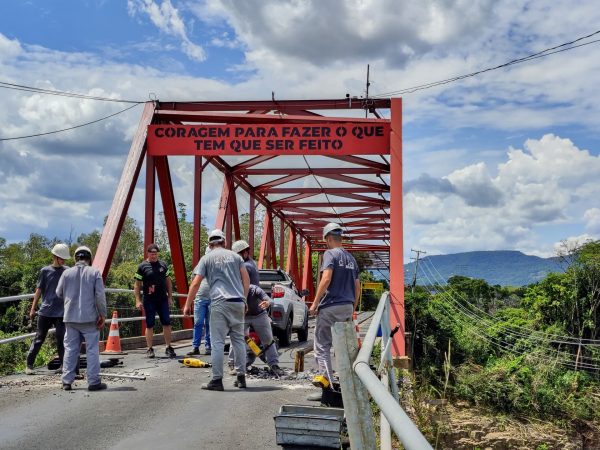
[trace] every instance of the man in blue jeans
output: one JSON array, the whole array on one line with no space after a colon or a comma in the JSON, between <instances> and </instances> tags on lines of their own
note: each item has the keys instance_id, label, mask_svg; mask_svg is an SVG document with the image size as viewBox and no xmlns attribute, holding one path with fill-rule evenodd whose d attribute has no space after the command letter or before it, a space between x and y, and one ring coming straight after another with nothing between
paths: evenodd
<instances>
[{"instance_id":1,"label":"man in blue jeans","mask_svg":"<svg viewBox=\"0 0 600 450\"><path fill-rule=\"evenodd\" d=\"M211 355L211 349L210 328L209 324L210 316L210 287L207 280L203 278L194 302L194 319L193 340L192 344L193 350L187 354L189 356L200 355L199 349L202 339L203 331L205 331L205 355ZM205 254L210 253L210 247L207 247Z\"/></svg>"},{"instance_id":2,"label":"man in blue jeans","mask_svg":"<svg viewBox=\"0 0 600 450\"><path fill-rule=\"evenodd\" d=\"M200 355L200 351L199 348L202 341L203 331L205 336L204 355L211 355L211 349L210 328L209 324L210 318L210 301L209 294L210 288L205 278L201 283L198 293L194 302L194 325L193 334L192 351L187 354L189 356Z\"/></svg>"}]
</instances>

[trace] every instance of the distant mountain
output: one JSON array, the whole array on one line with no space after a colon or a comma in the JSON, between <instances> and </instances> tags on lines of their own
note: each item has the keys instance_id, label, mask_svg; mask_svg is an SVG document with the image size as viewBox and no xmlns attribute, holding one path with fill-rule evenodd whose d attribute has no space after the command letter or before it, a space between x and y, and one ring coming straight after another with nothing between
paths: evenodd
<instances>
[{"instance_id":1,"label":"distant mountain","mask_svg":"<svg viewBox=\"0 0 600 450\"><path fill-rule=\"evenodd\" d=\"M419 263L417 278L417 284L428 284L432 282L446 282L452 275L461 275L486 280L490 285L513 286L521 286L531 284L541 280L549 273L564 271L557 258L541 258L536 256L526 255L518 251L476 251L445 255L424 256ZM416 264L413 262L404 266L406 284L412 283Z\"/></svg>"}]
</instances>

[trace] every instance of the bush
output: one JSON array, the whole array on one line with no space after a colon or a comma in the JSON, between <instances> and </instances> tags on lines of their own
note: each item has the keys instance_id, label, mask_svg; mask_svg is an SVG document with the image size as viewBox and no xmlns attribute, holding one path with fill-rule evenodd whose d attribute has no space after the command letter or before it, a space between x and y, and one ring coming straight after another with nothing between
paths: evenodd
<instances>
[{"instance_id":1,"label":"bush","mask_svg":"<svg viewBox=\"0 0 600 450\"><path fill-rule=\"evenodd\" d=\"M597 395L597 382L587 373L567 370L563 367L536 360L531 357L513 357L506 355L483 366L468 363L460 366L454 371L454 381L451 391L454 396L469 400L478 405L486 405L503 412L524 415L536 415L543 418L571 420L575 419L595 421L600 420L600 402Z\"/></svg>"},{"instance_id":2,"label":"bush","mask_svg":"<svg viewBox=\"0 0 600 450\"><path fill-rule=\"evenodd\" d=\"M6 344L0 345L0 375L5 375L24 370L26 365L26 356L31 344L31 339L13 342ZM56 354L56 342L53 336L49 336L39 352L35 362L35 366L39 366L47 364ZM0 339L23 334L22 332L10 333L5 333L0 330Z\"/></svg>"}]
</instances>

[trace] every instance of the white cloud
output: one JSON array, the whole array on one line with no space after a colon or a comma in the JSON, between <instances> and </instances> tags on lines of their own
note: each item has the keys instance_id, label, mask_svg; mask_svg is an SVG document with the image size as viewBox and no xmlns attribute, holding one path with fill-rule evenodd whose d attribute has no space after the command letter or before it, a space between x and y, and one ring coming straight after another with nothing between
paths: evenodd
<instances>
[{"instance_id":1,"label":"white cloud","mask_svg":"<svg viewBox=\"0 0 600 450\"><path fill-rule=\"evenodd\" d=\"M586 233L576 236L570 236L561 241L554 244L554 256L564 253L565 251L569 251L577 248L588 242L592 241L596 238Z\"/></svg>"},{"instance_id":2,"label":"white cloud","mask_svg":"<svg viewBox=\"0 0 600 450\"><path fill-rule=\"evenodd\" d=\"M600 224L600 208L586 209L590 198L600 198L600 186L597 181L600 170L600 156L593 156L586 150L577 148L570 140L551 135L544 135L540 140L530 139L526 141L524 149L510 149L507 155L508 160L498 166L496 177L491 177L484 163L472 165L455 171L440 180L424 176L413 182L407 182L405 221L409 230L407 234L422 247L440 253L456 251L486 249L526 249L537 254L549 251L551 243L546 243L536 228L543 224L576 224L593 232ZM581 192L590 193L591 197L581 196ZM450 185L442 184L443 179L449 181Z\"/></svg>"},{"instance_id":3,"label":"white cloud","mask_svg":"<svg viewBox=\"0 0 600 450\"><path fill-rule=\"evenodd\" d=\"M590 231L591 233L595 233L596 235L600 235L600 208L592 208L585 211L584 215L585 225L586 229Z\"/></svg>"},{"instance_id":4,"label":"white cloud","mask_svg":"<svg viewBox=\"0 0 600 450\"><path fill-rule=\"evenodd\" d=\"M207 58L204 49L190 40L184 23L179 13L178 9L174 7L170 0L163 0L160 5L152 0L128 0L127 6L130 15L135 16L142 13L147 15L155 26L162 32L166 34L180 39L182 51L191 59L197 61L203 61Z\"/></svg>"},{"instance_id":5,"label":"white cloud","mask_svg":"<svg viewBox=\"0 0 600 450\"><path fill-rule=\"evenodd\" d=\"M13 40L9 39L5 36L0 33L0 62L13 58L21 53L22 49L20 44L17 39Z\"/></svg>"}]
</instances>

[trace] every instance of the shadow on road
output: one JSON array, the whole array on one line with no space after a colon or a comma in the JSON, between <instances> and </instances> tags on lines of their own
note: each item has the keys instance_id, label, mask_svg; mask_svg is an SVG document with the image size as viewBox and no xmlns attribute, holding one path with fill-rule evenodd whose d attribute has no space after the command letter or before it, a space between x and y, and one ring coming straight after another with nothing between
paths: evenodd
<instances>
[{"instance_id":1,"label":"shadow on road","mask_svg":"<svg viewBox=\"0 0 600 450\"><path fill-rule=\"evenodd\" d=\"M127 392L128 391L135 391L139 390L135 387L131 386L123 386L113 387L109 385L108 387L108 391L114 392L115 391Z\"/></svg>"}]
</instances>

